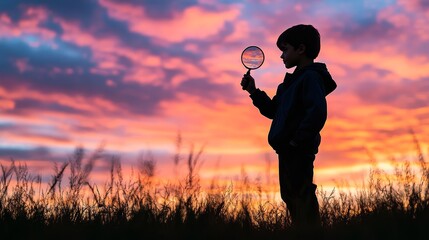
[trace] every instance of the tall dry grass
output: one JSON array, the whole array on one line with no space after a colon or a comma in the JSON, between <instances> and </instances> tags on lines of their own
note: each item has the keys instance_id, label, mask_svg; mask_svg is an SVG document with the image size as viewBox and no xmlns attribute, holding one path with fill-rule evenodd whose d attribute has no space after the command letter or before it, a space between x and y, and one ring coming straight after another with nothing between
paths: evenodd
<instances>
[{"instance_id":1,"label":"tall dry grass","mask_svg":"<svg viewBox=\"0 0 429 240\"><path fill-rule=\"evenodd\" d=\"M269 193L257 182L251 181L243 170L240 191L233 192L233 185L220 186L212 185L211 190L201 189L198 172L202 164L200 156L203 152L203 148L196 150L192 147L186 157L175 156L174 161L177 166L184 158L188 174L178 182L159 185L153 181L157 167L155 158L151 155L141 156L138 162L138 170L135 176L126 178L123 175L119 156L107 156L101 147L88 155L83 147L77 147L67 162L54 166L54 172L47 186L43 186L41 176L33 176L25 164L18 164L12 160L9 165L1 165L0 186L0 230L5 238L85 238L112 238L128 239L133 238L156 239L280 239L295 238L302 239L302 231L291 227L290 218L284 204L273 201ZM392 159L391 163L396 167L393 173L386 172L374 166L368 178L358 192L351 192L339 190L327 191L319 190L318 194L323 228L317 238L334 239L400 239L412 237L416 239L429 239L429 170L418 141L414 137L417 153L414 162ZM89 178L96 162L102 158L110 160L109 180L103 185L92 184ZM411 167L415 162L419 165L418 172Z\"/></svg>"}]
</instances>

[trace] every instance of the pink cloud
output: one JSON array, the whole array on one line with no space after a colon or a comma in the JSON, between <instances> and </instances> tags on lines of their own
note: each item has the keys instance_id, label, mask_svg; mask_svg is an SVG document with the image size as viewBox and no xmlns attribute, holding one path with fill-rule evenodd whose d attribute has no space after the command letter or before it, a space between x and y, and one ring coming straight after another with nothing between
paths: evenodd
<instances>
[{"instance_id":1,"label":"pink cloud","mask_svg":"<svg viewBox=\"0 0 429 240\"><path fill-rule=\"evenodd\" d=\"M409 26L410 26L411 20L409 16L406 13L402 12L398 12L396 8L393 6L391 6L379 12L377 16L377 20L380 21L386 21L394 25L395 27L400 28L405 28Z\"/></svg>"},{"instance_id":2,"label":"pink cloud","mask_svg":"<svg viewBox=\"0 0 429 240\"><path fill-rule=\"evenodd\" d=\"M19 59L15 61L15 64L19 71L20 72L22 73L28 70L30 70L33 68L28 64L28 60L26 59Z\"/></svg>"},{"instance_id":3,"label":"pink cloud","mask_svg":"<svg viewBox=\"0 0 429 240\"><path fill-rule=\"evenodd\" d=\"M414 1L399 1L398 5L391 6L383 10L378 13L377 18L380 21L384 21L388 22L392 24L397 28L396 31L398 34L398 40L404 44L409 44L410 40L416 41L416 36L421 41L425 41L429 39L428 29L429 30L428 24L429 10L429 6L425 7L423 2L419 0Z\"/></svg>"},{"instance_id":4,"label":"pink cloud","mask_svg":"<svg viewBox=\"0 0 429 240\"><path fill-rule=\"evenodd\" d=\"M94 114L100 114L104 111L115 111L119 108L109 101L96 97L90 99L91 104L88 104L88 99L78 96L71 96L61 93L43 93L22 87L14 90L12 93L0 87L0 97L5 97L12 100L27 99L31 99L38 102L42 102L51 103L53 98L58 103L62 105L86 112L90 112ZM38 110L35 110L37 114ZM51 110L54 112L56 110Z\"/></svg>"},{"instance_id":5,"label":"pink cloud","mask_svg":"<svg viewBox=\"0 0 429 240\"><path fill-rule=\"evenodd\" d=\"M398 0L398 5L402 7L405 7L406 10L411 12L416 11L420 11L425 12L429 10L429 4L424 0Z\"/></svg>"},{"instance_id":6,"label":"pink cloud","mask_svg":"<svg viewBox=\"0 0 429 240\"><path fill-rule=\"evenodd\" d=\"M127 22L129 24L132 31L139 33L143 35L161 39L168 42L180 42L186 39L206 39L220 32L227 21L231 21L237 18L240 12L239 7L229 7L220 12L209 11L199 6L193 6L186 9L182 12L175 13L173 19L152 19L145 14L145 9L141 7L120 3L120 4L102 0L100 3L107 9L111 17Z\"/></svg>"},{"instance_id":7,"label":"pink cloud","mask_svg":"<svg viewBox=\"0 0 429 240\"><path fill-rule=\"evenodd\" d=\"M96 67L92 68L91 72L95 74L106 75L106 76L117 75L120 71L125 73L124 81L131 81L143 83L149 83L160 84L160 80L164 78L164 74L162 70L158 68L162 62L160 57L149 53L146 49L139 49L137 50L123 45L120 40L112 36L98 38L89 32L87 32L80 28L77 23L67 22L61 19L56 19L56 22L60 24L65 32L62 36L63 40L76 44L80 46L90 47L93 52L93 59L97 65ZM125 57L132 61L136 64L135 68L125 66L119 62L119 57Z\"/></svg>"},{"instance_id":8,"label":"pink cloud","mask_svg":"<svg viewBox=\"0 0 429 240\"><path fill-rule=\"evenodd\" d=\"M25 12L22 17L19 21L15 23L11 21L10 17L6 13L0 14L0 37L10 38L17 37L24 37L28 35L35 35L41 38L28 43L33 47L38 47L42 42L51 44L52 46L56 46L52 41L56 34L54 31L47 29L39 27L39 24L47 19L48 15L47 11L42 8L28 8Z\"/></svg>"}]
</instances>

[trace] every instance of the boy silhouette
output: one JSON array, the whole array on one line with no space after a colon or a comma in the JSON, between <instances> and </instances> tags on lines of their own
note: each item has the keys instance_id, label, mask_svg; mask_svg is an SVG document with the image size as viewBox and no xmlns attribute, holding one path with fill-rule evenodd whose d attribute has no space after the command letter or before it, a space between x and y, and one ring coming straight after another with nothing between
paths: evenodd
<instances>
[{"instance_id":1,"label":"boy silhouette","mask_svg":"<svg viewBox=\"0 0 429 240\"><path fill-rule=\"evenodd\" d=\"M320 52L320 34L313 26L300 24L287 29L278 37L277 46L282 52L281 57L287 69L296 67L292 74L286 73L283 82L279 84L275 95L271 100L267 94L256 87L254 78L249 74L245 74L240 85L249 93L254 105L258 108L261 114L273 121L268 135L268 142L278 155L279 163L279 177L281 198L286 204L292 220L292 224L299 227L308 226L320 227L319 205L315 192L317 186L313 182L313 165L321 140L320 132L324 126L327 116L327 105L325 97L336 88L336 84L327 69L325 64L313 62Z\"/></svg>"}]
</instances>

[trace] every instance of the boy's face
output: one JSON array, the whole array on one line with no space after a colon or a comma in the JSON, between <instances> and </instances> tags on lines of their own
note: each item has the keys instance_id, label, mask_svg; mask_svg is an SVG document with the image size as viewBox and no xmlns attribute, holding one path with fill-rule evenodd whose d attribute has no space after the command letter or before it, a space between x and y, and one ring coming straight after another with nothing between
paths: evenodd
<instances>
[{"instance_id":1,"label":"boy's face","mask_svg":"<svg viewBox=\"0 0 429 240\"><path fill-rule=\"evenodd\" d=\"M300 49L300 48L295 49L293 46L287 43L286 43L282 45L282 53L280 57L282 58L286 68L288 69L296 66L299 62L300 57L302 56L302 52Z\"/></svg>"}]
</instances>

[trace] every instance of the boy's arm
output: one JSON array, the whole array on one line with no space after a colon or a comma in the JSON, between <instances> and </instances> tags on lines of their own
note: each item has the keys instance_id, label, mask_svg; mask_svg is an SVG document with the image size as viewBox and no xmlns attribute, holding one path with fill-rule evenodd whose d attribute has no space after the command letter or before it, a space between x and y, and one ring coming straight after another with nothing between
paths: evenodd
<instances>
[{"instance_id":1,"label":"boy's arm","mask_svg":"<svg viewBox=\"0 0 429 240\"><path fill-rule=\"evenodd\" d=\"M256 106L259 110L261 114L270 119L272 119L275 117L277 106L277 99L275 95L272 100L265 92L260 90L261 89L256 89L250 96L253 102L254 106Z\"/></svg>"},{"instance_id":2,"label":"boy's arm","mask_svg":"<svg viewBox=\"0 0 429 240\"><path fill-rule=\"evenodd\" d=\"M270 119L273 119L275 115L277 107L277 100L275 95L273 98L274 99L270 99L267 94L259 89L257 89L255 85L255 81L248 71L243 77L241 83L242 89L248 91L250 94L251 99L253 100L253 104L259 109L260 113ZM278 92L281 87L281 83L278 90Z\"/></svg>"},{"instance_id":3,"label":"boy's arm","mask_svg":"<svg viewBox=\"0 0 429 240\"><path fill-rule=\"evenodd\" d=\"M327 105L325 95L325 91L323 83L321 78L319 74L315 72L310 72L307 77L303 79L302 97L302 101L304 109L304 117L294 135L290 144L297 147L301 146L307 142L309 142L316 137L316 136L322 129L326 121L327 117Z\"/></svg>"}]
</instances>

